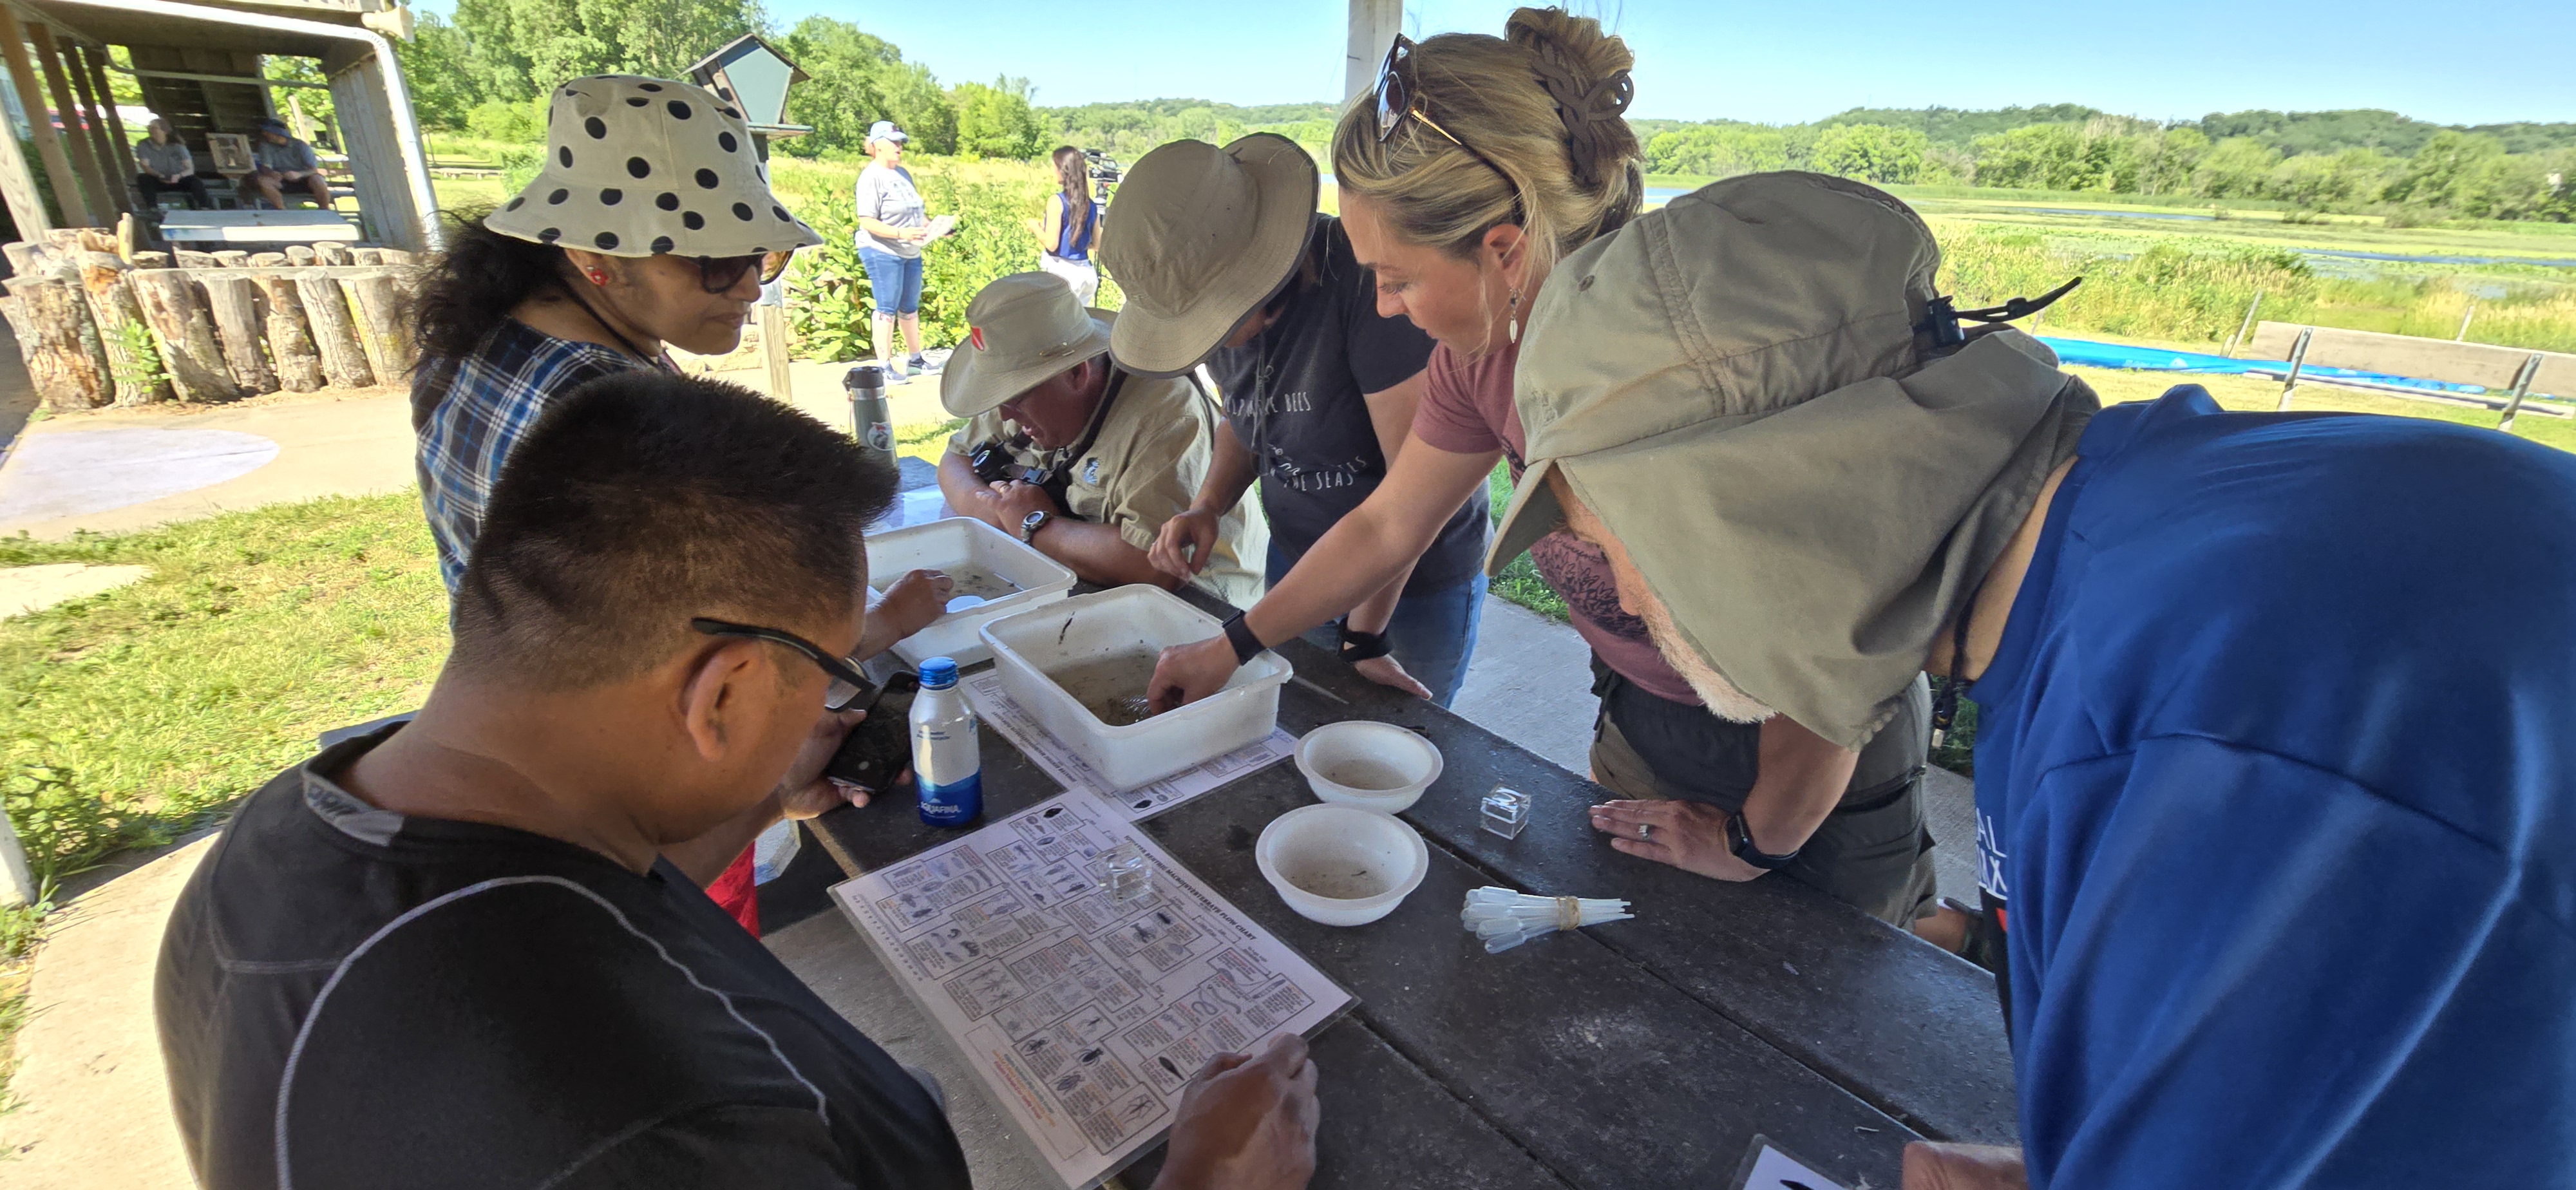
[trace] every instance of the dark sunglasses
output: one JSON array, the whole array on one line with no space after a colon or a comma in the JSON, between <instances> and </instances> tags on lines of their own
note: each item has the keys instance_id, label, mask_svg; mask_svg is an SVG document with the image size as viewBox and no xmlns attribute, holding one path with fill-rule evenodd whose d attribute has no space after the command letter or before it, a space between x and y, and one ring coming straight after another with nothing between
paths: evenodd
<instances>
[{"instance_id":1,"label":"dark sunglasses","mask_svg":"<svg viewBox=\"0 0 2576 1190\"><path fill-rule=\"evenodd\" d=\"M1420 124L1452 143L1495 172L1517 196L1519 189L1512 176L1489 157L1435 121L1424 109L1414 77L1413 60L1414 42L1399 33L1395 38L1381 68L1375 90L1375 104L1379 142L1384 145L1409 121Z\"/></svg>"},{"instance_id":2,"label":"dark sunglasses","mask_svg":"<svg viewBox=\"0 0 2576 1190\"><path fill-rule=\"evenodd\" d=\"M709 294L723 294L738 285L746 273L757 267L762 285L773 283L786 269L792 256L792 249L758 254L718 258L700 256L693 258L700 272L702 288Z\"/></svg>"},{"instance_id":3,"label":"dark sunglasses","mask_svg":"<svg viewBox=\"0 0 2576 1190\"><path fill-rule=\"evenodd\" d=\"M873 705L880 689L844 659L832 656L825 650L798 636L781 630L740 624L701 617L690 620L692 629L710 636L756 639L784 646L805 656L823 670L831 680L825 693L825 710L838 713L858 707L863 703Z\"/></svg>"}]
</instances>

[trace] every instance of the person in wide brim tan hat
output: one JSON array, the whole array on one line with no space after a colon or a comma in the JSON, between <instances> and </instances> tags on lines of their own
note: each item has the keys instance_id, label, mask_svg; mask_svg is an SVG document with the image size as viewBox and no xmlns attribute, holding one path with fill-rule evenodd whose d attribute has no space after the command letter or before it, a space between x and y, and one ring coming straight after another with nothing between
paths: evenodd
<instances>
[{"instance_id":1,"label":"person in wide brim tan hat","mask_svg":"<svg viewBox=\"0 0 2576 1190\"><path fill-rule=\"evenodd\" d=\"M1258 132L1220 147L1194 140L1173 141L1145 155L1127 173L1101 230L1099 252L1127 299L1111 346L1121 365L1146 375L1172 375L1193 368L1289 281L1307 247L1319 193L1319 173L1312 159L1293 140Z\"/></svg>"},{"instance_id":2,"label":"person in wide brim tan hat","mask_svg":"<svg viewBox=\"0 0 2576 1190\"><path fill-rule=\"evenodd\" d=\"M941 402L952 416L970 418L988 412L1043 383L1111 351L1114 328L1120 316L1109 311L1085 308L1061 279L1041 272L1006 276L987 285L969 305L969 337L957 346L941 376Z\"/></svg>"}]
</instances>

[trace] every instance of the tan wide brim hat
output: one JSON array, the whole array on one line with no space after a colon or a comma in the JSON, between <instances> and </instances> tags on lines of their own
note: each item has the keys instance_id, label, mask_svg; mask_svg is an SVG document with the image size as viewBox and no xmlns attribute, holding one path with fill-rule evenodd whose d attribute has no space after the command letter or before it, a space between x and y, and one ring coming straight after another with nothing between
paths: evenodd
<instances>
[{"instance_id":1,"label":"tan wide brim hat","mask_svg":"<svg viewBox=\"0 0 2576 1190\"><path fill-rule=\"evenodd\" d=\"M773 197L755 143L739 110L696 85L620 74L579 78L558 88L550 104L546 165L526 189L484 220L486 227L505 236L624 257L670 254L723 259L820 244L823 239Z\"/></svg>"},{"instance_id":2,"label":"tan wide brim hat","mask_svg":"<svg viewBox=\"0 0 2576 1190\"><path fill-rule=\"evenodd\" d=\"M1115 313L1083 307L1062 277L1036 272L1007 275L988 284L969 305L969 338L958 345L942 371L940 395L944 408L954 417L975 417L994 409L1034 387L1111 350L1113 327L1121 322Z\"/></svg>"},{"instance_id":3,"label":"tan wide brim hat","mask_svg":"<svg viewBox=\"0 0 2576 1190\"><path fill-rule=\"evenodd\" d=\"M1317 207L1319 176L1315 163L1297 143L1273 133L1254 133L1221 148L1198 140L1169 142L1142 157L1127 173L1105 215L1099 245L1101 258L1126 298L1111 350L1121 366L1152 377L1174 375L1192 369L1287 281L1305 247Z\"/></svg>"}]
</instances>

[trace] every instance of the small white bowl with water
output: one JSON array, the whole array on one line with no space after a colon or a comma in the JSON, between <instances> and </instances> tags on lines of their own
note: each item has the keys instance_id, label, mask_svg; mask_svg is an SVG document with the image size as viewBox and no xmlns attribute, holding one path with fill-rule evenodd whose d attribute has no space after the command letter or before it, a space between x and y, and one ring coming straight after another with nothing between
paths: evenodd
<instances>
[{"instance_id":1,"label":"small white bowl with water","mask_svg":"<svg viewBox=\"0 0 2576 1190\"><path fill-rule=\"evenodd\" d=\"M1321 800L1393 814L1411 807L1441 775L1446 763L1435 745L1414 732L1383 722L1356 720L1328 724L1312 729L1302 738L1295 752L1295 765Z\"/></svg>"},{"instance_id":2,"label":"small white bowl with water","mask_svg":"<svg viewBox=\"0 0 2576 1190\"><path fill-rule=\"evenodd\" d=\"M1429 851L1418 831L1390 815L1343 805L1323 804L1300 807L1274 819L1262 832L1255 847L1258 869L1293 911L1311 920L1333 926L1358 926L1383 918L1426 879Z\"/></svg>"}]
</instances>

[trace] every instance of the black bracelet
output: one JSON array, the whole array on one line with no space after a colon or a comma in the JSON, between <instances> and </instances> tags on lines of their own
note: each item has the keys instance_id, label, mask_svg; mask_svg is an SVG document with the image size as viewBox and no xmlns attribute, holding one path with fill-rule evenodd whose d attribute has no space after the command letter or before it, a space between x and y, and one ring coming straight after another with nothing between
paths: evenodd
<instances>
[{"instance_id":1,"label":"black bracelet","mask_svg":"<svg viewBox=\"0 0 2576 1190\"><path fill-rule=\"evenodd\" d=\"M1238 665L1245 664L1267 648L1247 625L1245 612L1238 612L1223 623L1222 630L1233 649Z\"/></svg>"},{"instance_id":2,"label":"black bracelet","mask_svg":"<svg viewBox=\"0 0 2576 1190\"><path fill-rule=\"evenodd\" d=\"M1741 811L1737 811L1724 823L1730 852L1745 863L1764 870L1777 870L1787 866L1796 860L1802 848L1776 854L1762 852L1753 839Z\"/></svg>"},{"instance_id":3,"label":"black bracelet","mask_svg":"<svg viewBox=\"0 0 2576 1190\"><path fill-rule=\"evenodd\" d=\"M1384 633L1367 633L1352 629L1345 618L1337 623L1339 634L1339 658L1347 664L1387 656L1392 650Z\"/></svg>"}]
</instances>

